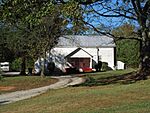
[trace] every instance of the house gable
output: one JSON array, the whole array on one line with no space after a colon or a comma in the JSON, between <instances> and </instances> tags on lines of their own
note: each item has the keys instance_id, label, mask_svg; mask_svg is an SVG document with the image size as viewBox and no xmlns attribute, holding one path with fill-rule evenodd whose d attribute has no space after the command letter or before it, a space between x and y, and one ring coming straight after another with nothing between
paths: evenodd
<instances>
[{"instance_id":1,"label":"house gable","mask_svg":"<svg viewBox=\"0 0 150 113\"><path fill-rule=\"evenodd\" d=\"M92 55L83 49L82 48L78 48L72 52L65 57L66 58L89 58L94 57Z\"/></svg>"}]
</instances>

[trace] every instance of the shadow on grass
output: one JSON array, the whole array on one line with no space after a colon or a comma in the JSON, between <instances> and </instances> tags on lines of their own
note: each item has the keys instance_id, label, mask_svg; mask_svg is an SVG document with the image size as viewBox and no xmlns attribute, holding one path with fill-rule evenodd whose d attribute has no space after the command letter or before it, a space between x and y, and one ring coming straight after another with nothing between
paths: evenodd
<instances>
[{"instance_id":1,"label":"shadow on grass","mask_svg":"<svg viewBox=\"0 0 150 113\"><path fill-rule=\"evenodd\" d=\"M86 82L82 84L78 85L81 86L95 86L106 85L119 83L120 84L131 84L136 82L136 81L148 79L146 78L141 77L141 79L138 74L136 73L138 72L132 72L130 73L129 73L121 75L117 75L109 77L104 77L96 79L94 79L94 78L90 76L86 76Z\"/></svg>"}]
</instances>

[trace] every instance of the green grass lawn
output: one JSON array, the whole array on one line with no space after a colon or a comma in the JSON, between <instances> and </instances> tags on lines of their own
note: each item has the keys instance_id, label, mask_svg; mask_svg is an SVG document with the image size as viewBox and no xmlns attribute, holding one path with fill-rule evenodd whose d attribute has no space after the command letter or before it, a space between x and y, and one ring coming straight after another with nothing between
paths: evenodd
<instances>
[{"instance_id":1,"label":"green grass lawn","mask_svg":"<svg viewBox=\"0 0 150 113\"><path fill-rule=\"evenodd\" d=\"M46 93L36 97L29 99L6 105L1 105L0 108L0 113L150 113L150 80L146 80L142 81L138 81L134 83L130 84L114 84L95 86L88 87L90 86L88 86L70 87L62 89L54 90L50 90ZM117 73L115 72L109 72L106 74L111 75L111 73ZM101 76L97 73L96 77L97 76ZM120 75L119 71L118 73L117 71L118 75ZM104 72L102 76L105 76ZM122 70L121 73L123 73Z\"/></svg>"},{"instance_id":2,"label":"green grass lawn","mask_svg":"<svg viewBox=\"0 0 150 113\"><path fill-rule=\"evenodd\" d=\"M129 69L124 70L108 71L104 72L88 73L85 74L85 78L87 79L87 82L82 84L84 86L92 86L105 85L117 83L121 83L126 84L135 82L135 80L133 79L129 79L134 76L130 76L132 75L138 70L136 69L129 68Z\"/></svg>"},{"instance_id":3,"label":"green grass lawn","mask_svg":"<svg viewBox=\"0 0 150 113\"><path fill-rule=\"evenodd\" d=\"M58 80L54 79L49 78L51 77L45 77L43 78L39 76L17 76L15 77L5 77L1 80L0 81L0 94L3 93L11 92L21 90L25 90L39 87L49 85L54 83Z\"/></svg>"},{"instance_id":4,"label":"green grass lawn","mask_svg":"<svg viewBox=\"0 0 150 113\"><path fill-rule=\"evenodd\" d=\"M112 71L114 70L110 71L103 72L89 73L85 74L88 76L94 77L93 78L95 79L104 78L108 77L121 75L133 72L134 71L136 71L136 69L130 68L125 70L120 70Z\"/></svg>"}]
</instances>

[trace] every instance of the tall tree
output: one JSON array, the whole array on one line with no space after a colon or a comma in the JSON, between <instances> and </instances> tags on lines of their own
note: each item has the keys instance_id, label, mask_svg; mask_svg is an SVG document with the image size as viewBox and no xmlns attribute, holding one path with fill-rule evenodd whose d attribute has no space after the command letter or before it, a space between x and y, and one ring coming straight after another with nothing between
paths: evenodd
<instances>
[{"instance_id":1,"label":"tall tree","mask_svg":"<svg viewBox=\"0 0 150 113\"><path fill-rule=\"evenodd\" d=\"M60 17L59 12L53 12L55 13L51 13L51 15L47 15L45 18L44 16L40 24L36 26L35 27L33 30L34 32L32 36L33 36L32 39L35 39L34 44L30 44L32 49L31 48L30 56L35 57L33 56L39 57L39 59L43 58L44 59L43 63L44 61L43 66L41 63L41 75L44 75L45 65L44 66L47 56L47 52L48 52L57 44L58 40L59 37L64 33L62 27L66 26L63 23L63 18Z\"/></svg>"},{"instance_id":2,"label":"tall tree","mask_svg":"<svg viewBox=\"0 0 150 113\"><path fill-rule=\"evenodd\" d=\"M26 0L22 1L18 0L6 0L8 1L4 1L1 5L1 21L4 23L9 24L9 25L14 27L13 32L17 33L17 37L12 39L14 39L15 40L7 39L11 42L13 42L11 45L13 44L12 48L16 48L17 52L18 52L22 59L21 70L21 74L25 75L26 62L26 58L29 54L31 57L31 51L34 52L32 55L36 53L41 53L43 52L43 48L45 49L44 52L45 54L45 51L48 45L47 42L49 41L49 37L47 34L48 32L52 32L46 28L44 21L44 19L47 15L51 15L55 11L55 7L50 1L42 2L39 0L32 0L30 1ZM51 16L48 20L52 20ZM60 15L59 14L57 18L59 18ZM35 29L37 30L35 33Z\"/></svg>"},{"instance_id":3,"label":"tall tree","mask_svg":"<svg viewBox=\"0 0 150 113\"><path fill-rule=\"evenodd\" d=\"M6 0L1 6L0 12L1 16L1 20L5 23L7 23L16 28L14 31L18 31L18 30L22 31L22 36L18 38L21 39L17 41L21 41L16 45L22 48L21 55L23 60L22 65L22 73L25 73L25 61L26 55L34 56L36 53L36 56L44 57L45 60L47 50L52 48L57 42L58 37L60 37L60 35L64 34L64 31L66 31L65 26L69 23L74 25L75 26L81 25L81 22L78 22L78 18L81 18L80 8L77 3L70 5L74 2L69 2L63 6L60 4L55 5L53 1L45 0L46 1L37 0L26 0L22 1L18 0ZM72 11L76 11L76 13L72 13ZM44 71L44 66L43 69Z\"/></svg>"},{"instance_id":4,"label":"tall tree","mask_svg":"<svg viewBox=\"0 0 150 113\"><path fill-rule=\"evenodd\" d=\"M91 27L96 31L102 34L111 36L115 38L119 38L122 39L127 38L123 36L115 37L112 33L112 28L115 26L117 26L125 22L129 21L133 24L137 26L138 30L138 32L133 32L135 36L134 37L130 37L130 39L140 41L140 67L137 79L143 79L150 74L150 30L150 0L73 0L79 3L78 4L82 5L82 6L85 10L85 17L87 17L83 20L85 24L86 24L90 27ZM100 30L95 27L98 25L102 25L100 24L104 24L107 29L105 30L100 29ZM64 4L70 0L55 0L55 1L59 2L58 1Z\"/></svg>"},{"instance_id":5,"label":"tall tree","mask_svg":"<svg viewBox=\"0 0 150 113\"><path fill-rule=\"evenodd\" d=\"M139 62L139 49L140 49L139 45L139 41L130 39L130 37L135 37L133 36L132 36L135 29L135 26L131 25L132 24L125 23L125 24L116 28L112 31L112 34L116 36L117 37L121 36L126 37L126 41L125 39L123 40L116 40L117 60L119 60L125 62L126 66L129 67L136 67L137 69Z\"/></svg>"},{"instance_id":6,"label":"tall tree","mask_svg":"<svg viewBox=\"0 0 150 113\"><path fill-rule=\"evenodd\" d=\"M7 27L1 23L0 28L0 41L1 39L0 44L0 62L5 62L3 61L11 62L14 58L14 52L11 50L9 49L11 48L7 47L8 42L7 41L7 37L13 36L12 35L12 33L10 33L9 28L10 27Z\"/></svg>"}]
</instances>

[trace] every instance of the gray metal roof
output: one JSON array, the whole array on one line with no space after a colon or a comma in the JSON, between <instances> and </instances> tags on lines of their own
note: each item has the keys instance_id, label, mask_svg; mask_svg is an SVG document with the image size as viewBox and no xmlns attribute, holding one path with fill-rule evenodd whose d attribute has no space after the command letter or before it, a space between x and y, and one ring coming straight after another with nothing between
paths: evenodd
<instances>
[{"instance_id":1,"label":"gray metal roof","mask_svg":"<svg viewBox=\"0 0 150 113\"><path fill-rule=\"evenodd\" d=\"M93 36L92 35L90 36L91 35L86 36L76 35L66 35L68 36L64 36L59 38L59 43L58 41L57 47L115 47L115 44L113 38L111 38L107 36L95 36L97 35Z\"/></svg>"}]
</instances>

